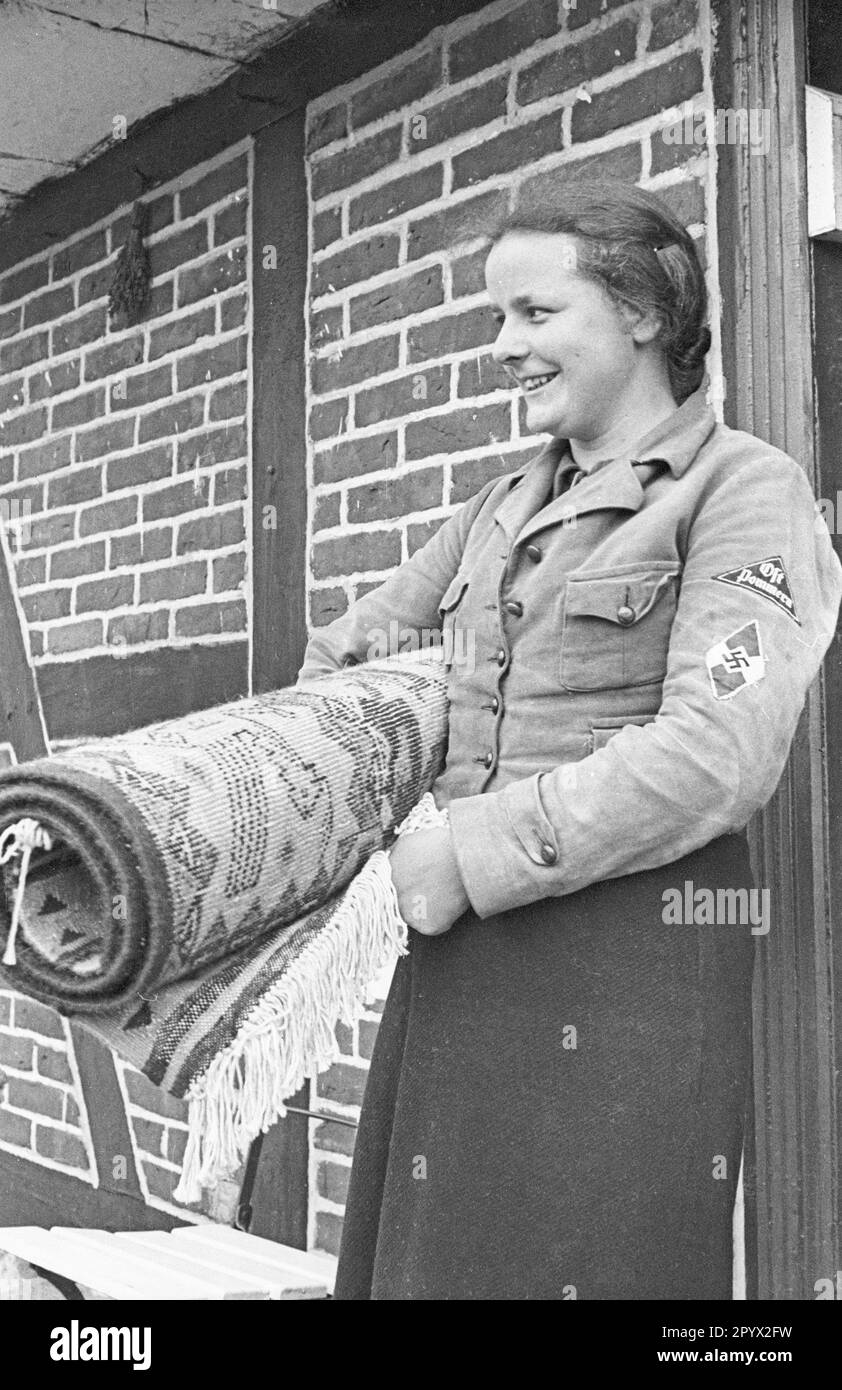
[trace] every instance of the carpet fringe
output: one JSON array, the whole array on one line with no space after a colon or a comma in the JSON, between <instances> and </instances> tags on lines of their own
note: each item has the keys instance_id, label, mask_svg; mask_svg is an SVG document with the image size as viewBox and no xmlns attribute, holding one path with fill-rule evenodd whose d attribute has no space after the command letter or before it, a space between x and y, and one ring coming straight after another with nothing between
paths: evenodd
<instances>
[{"instance_id":1,"label":"carpet fringe","mask_svg":"<svg viewBox=\"0 0 842 1390\"><path fill-rule=\"evenodd\" d=\"M375 852L350 884L335 909L328 925L278 981L272 984L246 1018L233 1041L213 1061L189 1091L188 1137L181 1178L173 1194L176 1201L188 1204L198 1201L204 1188L233 1173L243 1161L254 1138L286 1114L284 1101L310 1079L331 1066L339 1054L334 1029L340 1021L351 1027L364 1008L367 987L395 955L408 955L408 928L400 914L386 850ZM396 835L447 825L447 810L438 810L431 793L426 793L396 830Z\"/></svg>"}]
</instances>

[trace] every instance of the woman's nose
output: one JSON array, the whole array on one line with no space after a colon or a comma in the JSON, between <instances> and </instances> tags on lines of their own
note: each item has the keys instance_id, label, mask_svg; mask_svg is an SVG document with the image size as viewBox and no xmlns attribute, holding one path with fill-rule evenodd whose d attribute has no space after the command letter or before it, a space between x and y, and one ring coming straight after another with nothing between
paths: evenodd
<instances>
[{"instance_id":1,"label":"woman's nose","mask_svg":"<svg viewBox=\"0 0 842 1390\"><path fill-rule=\"evenodd\" d=\"M524 358L528 350L521 334L517 327L503 323L500 328L491 350L492 357L497 363L505 365L514 363Z\"/></svg>"}]
</instances>

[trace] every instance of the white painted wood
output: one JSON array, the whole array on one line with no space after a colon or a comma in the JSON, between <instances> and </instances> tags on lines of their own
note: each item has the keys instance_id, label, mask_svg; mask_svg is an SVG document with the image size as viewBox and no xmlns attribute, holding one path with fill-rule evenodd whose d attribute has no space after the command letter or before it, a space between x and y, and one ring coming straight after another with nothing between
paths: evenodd
<instances>
[{"instance_id":1,"label":"white painted wood","mask_svg":"<svg viewBox=\"0 0 842 1390\"><path fill-rule=\"evenodd\" d=\"M113 1299L147 1299L160 1301L177 1297L195 1297L192 1293L174 1294L163 1287L160 1279L150 1275L142 1276L135 1270L130 1277L114 1267L114 1261L79 1248L70 1241L56 1236L50 1231L35 1227L16 1227L12 1228L0 1228L0 1249L56 1274L62 1275L78 1284L89 1286Z\"/></svg>"},{"instance_id":2,"label":"white painted wood","mask_svg":"<svg viewBox=\"0 0 842 1390\"><path fill-rule=\"evenodd\" d=\"M235 1276L251 1286L265 1289L272 1300L303 1299L307 1298L324 1299L330 1291L325 1277L298 1272L267 1258L210 1243L190 1242L177 1239L179 1231L171 1232L132 1232L124 1238L133 1245L143 1247L162 1259L172 1261L176 1253L186 1267L193 1265L203 1268L223 1266L228 1277Z\"/></svg>"},{"instance_id":3,"label":"white painted wood","mask_svg":"<svg viewBox=\"0 0 842 1390\"><path fill-rule=\"evenodd\" d=\"M805 103L807 158L807 195L808 233L810 237L837 240L842 240L842 96L808 86L805 89Z\"/></svg>"},{"instance_id":4,"label":"white painted wood","mask_svg":"<svg viewBox=\"0 0 842 1390\"><path fill-rule=\"evenodd\" d=\"M176 1249L153 1250L134 1242L130 1233L111 1233L87 1229L52 1228L52 1234L69 1237L76 1247L87 1249L111 1262L124 1278L133 1279L135 1275L155 1278L165 1287L180 1288L185 1280L195 1288L195 1292L187 1296L205 1299L268 1300L270 1292L266 1280L253 1277L249 1279L234 1271L206 1262L191 1261L181 1257ZM180 1297L177 1292L170 1297Z\"/></svg>"},{"instance_id":5,"label":"white painted wood","mask_svg":"<svg viewBox=\"0 0 842 1390\"><path fill-rule=\"evenodd\" d=\"M302 1251L225 1226L205 1225L180 1229L172 1234L182 1240L223 1251L260 1254L280 1267L323 1279L331 1291L335 1280L336 1262L334 1257L318 1252Z\"/></svg>"}]
</instances>

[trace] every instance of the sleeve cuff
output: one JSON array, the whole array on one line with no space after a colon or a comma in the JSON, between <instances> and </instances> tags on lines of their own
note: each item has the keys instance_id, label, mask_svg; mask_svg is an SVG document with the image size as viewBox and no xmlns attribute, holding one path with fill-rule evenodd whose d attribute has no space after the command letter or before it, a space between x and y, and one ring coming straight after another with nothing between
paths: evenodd
<instances>
[{"instance_id":1,"label":"sleeve cuff","mask_svg":"<svg viewBox=\"0 0 842 1390\"><path fill-rule=\"evenodd\" d=\"M546 815L540 795L540 773L511 784L500 792L457 798L449 803L451 833L459 869L467 895L475 912L481 918L564 892L559 870L560 854L557 833Z\"/></svg>"}]
</instances>

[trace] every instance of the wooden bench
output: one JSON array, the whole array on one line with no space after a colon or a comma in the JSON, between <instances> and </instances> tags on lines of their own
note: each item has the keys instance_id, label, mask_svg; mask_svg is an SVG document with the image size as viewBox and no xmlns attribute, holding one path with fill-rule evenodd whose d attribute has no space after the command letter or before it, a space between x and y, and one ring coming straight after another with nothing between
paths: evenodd
<instances>
[{"instance_id":1,"label":"wooden bench","mask_svg":"<svg viewBox=\"0 0 842 1390\"><path fill-rule=\"evenodd\" d=\"M44 1228L29 1226L0 1228L0 1251L28 1264L72 1298L147 1300L245 1300L328 1299L332 1292L336 1262L331 1256L299 1250L225 1226L202 1224L170 1231L112 1233L65 1227Z\"/></svg>"}]
</instances>

